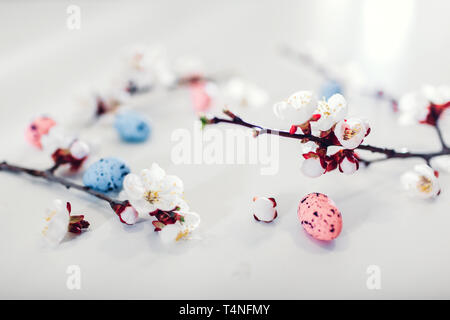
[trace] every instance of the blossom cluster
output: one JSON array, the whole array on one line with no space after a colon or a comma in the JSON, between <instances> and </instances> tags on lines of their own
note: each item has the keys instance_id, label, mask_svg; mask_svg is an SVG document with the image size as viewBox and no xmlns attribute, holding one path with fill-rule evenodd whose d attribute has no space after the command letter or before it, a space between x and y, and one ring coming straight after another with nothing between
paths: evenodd
<instances>
[{"instance_id":1,"label":"blossom cluster","mask_svg":"<svg viewBox=\"0 0 450 320\"><path fill-rule=\"evenodd\" d=\"M52 118L45 116L41 116L33 120L26 130L26 139L31 145L49 154L54 162L55 166L68 165L71 171L78 171L89 155L90 149L89 145L85 142L70 134L67 134L62 126L57 124Z\"/></svg>"},{"instance_id":2,"label":"blossom cluster","mask_svg":"<svg viewBox=\"0 0 450 320\"><path fill-rule=\"evenodd\" d=\"M164 242L178 241L182 239L187 239L192 232L200 225L200 218L197 213L189 211L189 207L183 197L183 192L184 188L181 179L173 175L167 175L163 169L157 164L153 163L150 169L143 169L140 174L130 173L124 177L123 189L124 187L123 195L128 199L122 203L112 205L114 211L119 217L121 222L130 225L135 224L138 220L140 216L150 216L156 218L152 222L156 231L160 233L160 238Z\"/></svg>"},{"instance_id":3,"label":"blossom cluster","mask_svg":"<svg viewBox=\"0 0 450 320\"><path fill-rule=\"evenodd\" d=\"M167 174L158 164L154 163L151 168L142 170L140 174L129 173L125 177L122 194L127 200L120 201L115 200L110 203L112 209L123 224L130 225L137 223L140 217L154 217L152 223L161 240L165 244L182 240L190 239L191 234L197 229L200 223L200 217L197 213L189 211L189 207L183 197L183 182L176 176ZM84 220L84 216L70 216L71 208L70 202L65 208L60 200L56 200L49 209L43 234L50 243L57 244L63 240L67 232L79 233L90 225Z\"/></svg>"},{"instance_id":4,"label":"blossom cluster","mask_svg":"<svg viewBox=\"0 0 450 320\"><path fill-rule=\"evenodd\" d=\"M370 127L368 123L365 119L353 118L347 118L348 107L345 98L340 94L334 94L327 100L317 100L311 91L300 91L293 94L287 99L274 105L274 112L276 116L282 119L287 119L291 125L290 133L293 134L299 132L305 135L311 135L320 138L320 143L307 138L303 139L304 147L304 151L303 156L305 160L302 165L302 172L309 177L316 177L338 168L340 172L347 174L351 174L358 170L359 166L359 157L354 151L363 141L366 136L370 133ZM333 154L328 153L328 146L339 146L343 148Z\"/></svg>"},{"instance_id":5,"label":"blossom cluster","mask_svg":"<svg viewBox=\"0 0 450 320\"><path fill-rule=\"evenodd\" d=\"M418 91L410 92L401 97L399 104L400 115L399 120L401 124L410 124L421 123L435 126L444 113L446 111L450 109L450 86L446 85L443 85L435 87L430 85L425 85Z\"/></svg>"},{"instance_id":6,"label":"blossom cluster","mask_svg":"<svg viewBox=\"0 0 450 320\"><path fill-rule=\"evenodd\" d=\"M411 196L418 197L424 199L428 199L433 198L439 195L441 191L438 179L439 175L437 171L434 170L429 166L425 164L415 165L414 170L404 173L401 177L401 181L405 189L409 192Z\"/></svg>"},{"instance_id":7,"label":"blossom cluster","mask_svg":"<svg viewBox=\"0 0 450 320\"><path fill-rule=\"evenodd\" d=\"M51 245L57 245L66 237L67 233L79 234L90 226L89 222L84 219L84 215L72 215L71 212L72 211L70 201L65 204L60 200L58 199L53 201L52 205L48 208L46 217L45 218L45 225L42 231L45 240Z\"/></svg>"}]
</instances>

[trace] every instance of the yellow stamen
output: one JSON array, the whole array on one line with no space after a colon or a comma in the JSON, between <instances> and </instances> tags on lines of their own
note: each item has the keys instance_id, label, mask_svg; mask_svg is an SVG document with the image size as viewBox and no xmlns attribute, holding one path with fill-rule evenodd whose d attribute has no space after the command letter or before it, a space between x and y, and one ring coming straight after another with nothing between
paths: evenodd
<instances>
[{"instance_id":1,"label":"yellow stamen","mask_svg":"<svg viewBox=\"0 0 450 320\"><path fill-rule=\"evenodd\" d=\"M430 193L432 190L432 184L431 180L424 176L421 176L419 182L417 183L417 187L421 192L426 193Z\"/></svg>"},{"instance_id":2,"label":"yellow stamen","mask_svg":"<svg viewBox=\"0 0 450 320\"><path fill-rule=\"evenodd\" d=\"M183 230L185 231L180 231L177 236L175 240L178 241L182 239L183 238L187 237L188 233L189 235L189 230L187 229Z\"/></svg>"},{"instance_id":3,"label":"yellow stamen","mask_svg":"<svg viewBox=\"0 0 450 320\"><path fill-rule=\"evenodd\" d=\"M159 201L159 198L158 191L150 191L145 194L145 198L148 202L152 204Z\"/></svg>"},{"instance_id":4,"label":"yellow stamen","mask_svg":"<svg viewBox=\"0 0 450 320\"><path fill-rule=\"evenodd\" d=\"M345 128L344 131L344 140L348 140L352 138L361 132L362 129L360 124L358 124L353 128Z\"/></svg>"},{"instance_id":5,"label":"yellow stamen","mask_svg":"<svg viewBox=\"0 0 450 320\"><path fill-rule=\"evenodd\" d=\"M56 213L56 210L52 210L54 211L51 211L45 219L46 222L47 220L47 222L51 220Z\"/></svg>"}]
</instances>

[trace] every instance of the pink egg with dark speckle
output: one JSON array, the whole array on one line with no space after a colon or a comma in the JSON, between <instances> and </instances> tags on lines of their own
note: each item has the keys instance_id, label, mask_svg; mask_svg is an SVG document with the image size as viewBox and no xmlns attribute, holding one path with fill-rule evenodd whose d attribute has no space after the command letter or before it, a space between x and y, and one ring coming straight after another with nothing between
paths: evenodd
<instances>
[{"instance_id":1,"label":"pink egg with dark speckle","mask_svg":"<svg viewBox=\"0 0 450 320\"><path fill-rule=\"evenodd\" d=\"M320 193L312 193L307 195L300 201L298 209L298 217L302 225L306 232L316 239L326 241L332 240L338 237L342 229L342 217L340 212L333 201L325 195Z\"/></svg>"},{"instance_id":2,"label":"pink egg with dark speckle","mask_svg":"<svg viewBox=\"0 0 450 320\"><path fill-rule=\"evenodd\" d=\"M32 145L38 148L42 148L41 141L41 137L49 132L49 130L57 123L52 119L46 116L42 116L35 119L27 128L25 134L26 140Z\"/></svg>"}]
</instances>

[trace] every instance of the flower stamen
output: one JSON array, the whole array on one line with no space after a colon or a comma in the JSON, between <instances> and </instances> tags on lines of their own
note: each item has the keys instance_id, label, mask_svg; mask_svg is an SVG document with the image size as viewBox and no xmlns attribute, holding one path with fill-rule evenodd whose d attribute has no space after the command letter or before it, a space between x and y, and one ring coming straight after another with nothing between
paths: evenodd
<instances>
[{"instance_id":1,"label":"flower stamen","mask_svg":"<svg viewBox=\"0 0 450 320\"><path fill-rule=\"evenodd\" d=\"M432 190L432 184L431 180L424 176L421 176L419 182L417 183L417 187L420 191L421 192L429 194Z\"/></svg>"},{"instance_id":2,"label":"flower stamen","mask_svg":"<svg viewBox=\"0 0 450 320\"><path fill-rule=\"evenodd\" d=\"M178 233L176 238L175 241L178 241L182 239L187 237L189 233L189 230L188 229L184 229L186 230L181 231Z\"/></svg>"},{"instance_id":3,"label":"flower stamen","mask_svg":"<svg viewBox=\"0 0 450 320\"><path fill-rule=\"evenodd\" d=\"M159 196L158 191L149 191L145 194L145 198L149 203L153 204L159 201Z\"/></svg>"},{"instance_id":4,"label":"flower stamen","mask_svg":"<svg viewBox=\"0 0 450 320\"><path fill-rule=\"evenodd\" d=\"M348 128L350 127L344 129L344 134L343 136L344 140L349 140L360 133L362 129L361 125L359 123L352 128Z\"/></svg>"}]
</instances>

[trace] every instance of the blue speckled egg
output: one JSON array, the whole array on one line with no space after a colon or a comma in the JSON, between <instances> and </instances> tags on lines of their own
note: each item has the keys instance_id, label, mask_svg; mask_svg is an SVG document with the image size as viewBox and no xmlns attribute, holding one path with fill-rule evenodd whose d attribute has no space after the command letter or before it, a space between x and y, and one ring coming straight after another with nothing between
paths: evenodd
<instances>
[{"instance_id":1,"label":"blue speckled egg","mask_svg":"<svg viewBox=\"0 0 450 320\"><path fill-rule=\"evenodd\" d=\"M120 136L123 141L130 142L142 142L147 140L150 134L150 127L144 117L138 113L131 111L125 111L117 114L115 120L115 127Z\"/></svg>"},{"instance_id":2,"label":"blue speckled egg","mask_svg":"<svg viewBox=\"0 0 450 320\"><path fill-rule=\"evenodd\" d=\"M83 176L83 181L84 185L90 187L90 188L100 192L117 191L122 188L124 178L130 171L129 167L122 160L111 157L103 158L89 166L85 172Z\"/></svg>"},{"instance_id":3,"label":"blue speckled egg","mask_svg":"<svg viewBox=\"0 0 450 320\"><path fill-rule=\"evenodd\" d=\"M319 98L325 97L327 100L332 96L335 94L342 94L342 88L340 84L338 82L330 80L323 84L320 89L320 93Z\"/></svg>"}]
</instances>

